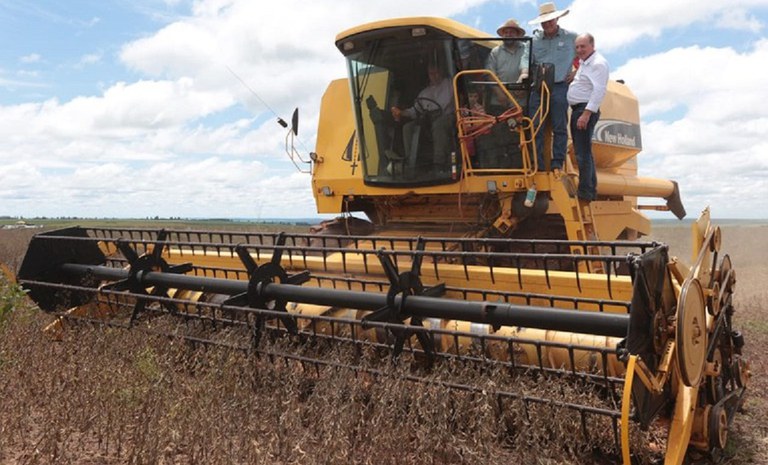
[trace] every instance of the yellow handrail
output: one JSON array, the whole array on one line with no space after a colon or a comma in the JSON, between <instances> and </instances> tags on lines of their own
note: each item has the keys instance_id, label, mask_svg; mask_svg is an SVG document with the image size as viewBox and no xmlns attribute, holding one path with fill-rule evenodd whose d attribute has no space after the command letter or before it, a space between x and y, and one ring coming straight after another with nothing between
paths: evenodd
<instances>
[{"instance_id":1,"label":"yellow handrail","mask_svg":"<svg viewBox=\"0 0 768 465\"><path fill-rule=\"evenodd\" d=\"M461 70L454 76L453 81L454 102L458 133L462 156L462 177L486 173L498 173L521 174L529 178L538 172L538 159L534 142L549 112L549 89L546 83L542 83L540 104L532 118L525 116L523 108L518 101L503 84L495 73L487 69ZM512 119L515 120L516 129L520 135L523 168L473 168L469 158L468 141L480 135L487 134L492 126ZM499 116L491 115L461 107L458 89L458 83L459 79L467 76L481 76L484 81L494 82L511 103L510 108ZM538 118L539 124L535 126L534 121ZM532 157L528 147L532 147Z\"/></svg>"}]
</instances>

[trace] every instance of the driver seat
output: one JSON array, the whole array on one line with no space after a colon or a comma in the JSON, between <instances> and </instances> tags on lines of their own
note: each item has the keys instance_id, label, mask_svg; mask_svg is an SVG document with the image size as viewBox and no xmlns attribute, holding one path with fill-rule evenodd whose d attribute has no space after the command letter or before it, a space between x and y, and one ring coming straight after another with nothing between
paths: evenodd
<instances>
[{"instance_id":1,"label":"driver seat","mask_svg":"<svg viewBox=\"0 0 768 465\"><path fill-rule=\"evenodd\" d=\"M403 176L405 163L407 156L402 156L393 150L389 149L384 149L383 152L385 158L388 162L385 169L388 174L392 176ZM411 169L410 163L408 168Z\"/></svg>"}]
</instances>

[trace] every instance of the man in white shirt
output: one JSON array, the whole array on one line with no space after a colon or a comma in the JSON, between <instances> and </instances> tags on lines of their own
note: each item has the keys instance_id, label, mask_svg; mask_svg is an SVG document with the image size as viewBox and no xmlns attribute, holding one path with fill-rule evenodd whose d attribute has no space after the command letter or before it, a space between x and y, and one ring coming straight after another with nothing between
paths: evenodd
<instances>
[{"instance_id":1,"label":"man in white shirt","mask_svg":"<svg viewBox=\"0 0 768 465\"><path fill-rule=\"evenodd\" d=\"M429 85L419 93L412 107L402 110L396 107L390 108L394 120L398 122L404 117L414 120L404 124L403 131L406 158L408 162L408 166L411 171L415 170L417 146L414 142L414 134L418 124L417 117L425 114L430 117L433 142L435 168L442 168L447 167L452 141L454 116L453 89L452 83L437 65L430 64L427 69L429 81Z\"/></svg>"},{"instance_id":2,"label":"man in white shirt","mask_svg":"<svg viewBox=\"0 0 768 465\"><path fill-rule=\"evenodd\" d=\"M592 151L592 137L595 125L600 116L599 108L606 93L609 74L609 66L607 60L595 50L594 37L589 33L578 35L575 41L576 54L579 59L579 66L575 76L568 89L567 99L572 111L570 122L571 135L575 152L579 167L579 178L578 195L579 199L589 202L595 200L597 184L596 173ZM556 178L560 174L555 172Z\"/></svg>"}]
</instances>

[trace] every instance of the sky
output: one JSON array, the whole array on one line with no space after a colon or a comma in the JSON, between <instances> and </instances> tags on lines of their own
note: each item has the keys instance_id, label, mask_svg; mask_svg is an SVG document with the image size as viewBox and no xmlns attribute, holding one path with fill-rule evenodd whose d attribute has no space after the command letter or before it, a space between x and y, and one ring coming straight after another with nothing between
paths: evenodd
<instances>
[{"instance_id":1,"label":"sky","mask_svg":"<svg viewBox=\"0 0 768 465\"><path fill-rule=\"evenodd\" d=\"M345 61L333 44L336 33L365 22L401 16L437 16L453 18L490 34L507 18L516 18L532 33L527 23L538 14L535 0L327 0L270 2L249 0L72 0L66 1L0 0L0 189L0 215L31 217L135 217L298 218L317 217L308 174L299 173L284 153L285 130L276 123L276 115L288 120L294 108L300 108L300 151L314 150L320 99L329 81L346 76ZM710 206L714 218L768 218L768 0L580 0L560 1L556 5L570 13L559 20L563 28L595 35L597 48L610 61L612 79L623 79L640 100L643 149L639 157L640 175L677 180L690 218ZM672 218L671 212L653 215Z\"/></svg>"}]
</instances>

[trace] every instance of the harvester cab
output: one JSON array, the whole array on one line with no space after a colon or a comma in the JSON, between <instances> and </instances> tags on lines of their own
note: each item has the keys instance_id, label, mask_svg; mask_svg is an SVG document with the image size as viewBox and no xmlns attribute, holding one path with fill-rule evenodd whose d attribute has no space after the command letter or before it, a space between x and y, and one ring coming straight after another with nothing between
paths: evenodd
<instances>
[{"instance_id":1,"label":"harvester cab","mask_svg":"<svg viewBox=\"0 0 768 465\"><path fill-rule=\"evenodd\" d=\"M312 185L319 213L365 213L369 222L346 216L306 233L95 228L72 228L38 234L32 241L17 278L40 308L56 315L51 332L82 321L244 350L277 361L275 369L318 371L321 366L492 396L506 434L523 430L533 417L573 420L573 432L599 453L629 465L646 450L657 451L667 464L682 464L689 450L712 455L725 447L728 429L742 403L750 373L742 335L734 326L735 271L729 257L721 252L722 236L705 211L693 227L694 260L690 266L673 257L664 243L625 240L650 232L650 222L641 212L643 198L666 198L667 204L653 207L684 215L675 182L638 177L636 156L641 147L637 101L625 85L612 81L595 142L599 198L588 205L578 201L567 186L577 174L570 163L562 180L547 170L547 153L540 164L532 142L548 104L532 111L525 108L532 84L546 98L546 79L505 84L482 66L496 40L448 19L406 18L368 24L340 33L335 44L347 58L350 78L332 82L323 98L315 152L311 154ZM552 429L544 428L549 444L560 444ZM389 359L409 368L390 371ZM297 133L296 117L288 135ZM448 79L450 95L441 94ZM477 381L491 376L491 385Z\"/></svg>"},{"instance_id":2,"label":"harvester cab","mask_svg":"<svg viewBox=\"0 0 768 465\"><path fill-rule=\"evenodd\" d=\"M529 60L530 77L506 83L485 67L491 49L502 42L454 21L432 18L406 18L367 24L338 34L335 44L347 59L349 78L332 82L323 98L313 170L313 189L319 213L363 212L379 231L421 231L430 226L468 236L527 237L579 240L610 240L635 238L650 233L650 222L640 211L645 208L670 209L681 219L685 214L675 181L637 177L636 156L641 148L638 102L624 84L611 80L593 147L598 171L598 200L587 206L575 197L576 163L569 160L562 178L549 171L551 150L547 147L541 155L536 153L535 135L544 131L548 107L547 65L534 66L530 52L531 38L511 39ZM638 198L663 198L667 205L640 205ZM530 106L532 92L539 94L539 107Z\"/></svg>"}]
</instances>

